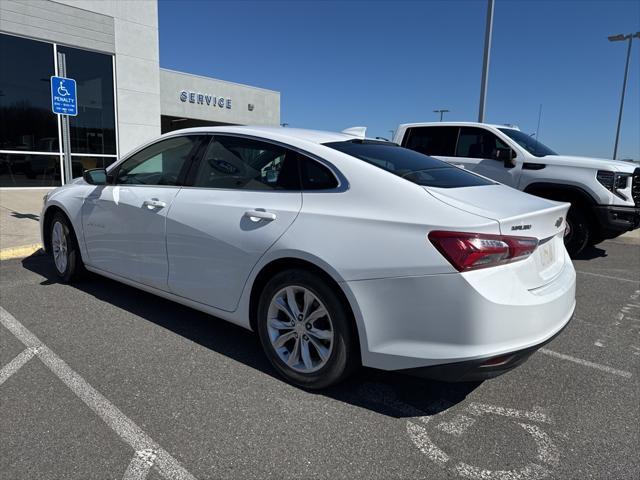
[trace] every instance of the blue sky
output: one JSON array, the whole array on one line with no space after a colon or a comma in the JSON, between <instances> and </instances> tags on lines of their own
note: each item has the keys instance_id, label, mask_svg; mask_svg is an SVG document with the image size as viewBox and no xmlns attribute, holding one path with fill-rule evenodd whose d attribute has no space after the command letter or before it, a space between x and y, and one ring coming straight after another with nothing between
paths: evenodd
<instances>
[{"instance_id":1,"label":"blue sky","mask_svg":"<svg viewBox=\"0 0 640 480\"><path fill-rule=\"evenodd\" d=\"M399 123L436 120L435 108L448 108L447 120L476 121L478 112L486 6L485 0L447 1L267 1L221 1L159 0L160 62L163 67L281 91L281 121L296 127L338 130L357 125L367 125L369 136L388 136ZM528 133L536 131L539 104L543 104L539 139L561 153L610 158L612 154L627 44L607 42L607 35L640 31L640 2L632 0L580 1L534 1L496 0L486 122L515 124ZM640 159L640 40L634 40L618 157Z\"/></svg>"}]
</instances>

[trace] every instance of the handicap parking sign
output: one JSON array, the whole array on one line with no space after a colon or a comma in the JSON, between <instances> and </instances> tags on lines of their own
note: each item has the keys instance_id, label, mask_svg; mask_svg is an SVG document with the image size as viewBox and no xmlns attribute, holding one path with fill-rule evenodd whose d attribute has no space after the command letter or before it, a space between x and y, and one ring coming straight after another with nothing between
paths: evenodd
<instances>
[{"instance_id":1,"label":"handicap parking sign","mask_svg":"<svg viewBox=\"0 0 640 480\"><path fill-rule=\"evenodd\" d=\"M53 113L66 115L77 116L77 106L76 83L75 79L53 76L51 78L51 91L52 109Z\"/></svg>"}]
</instances>

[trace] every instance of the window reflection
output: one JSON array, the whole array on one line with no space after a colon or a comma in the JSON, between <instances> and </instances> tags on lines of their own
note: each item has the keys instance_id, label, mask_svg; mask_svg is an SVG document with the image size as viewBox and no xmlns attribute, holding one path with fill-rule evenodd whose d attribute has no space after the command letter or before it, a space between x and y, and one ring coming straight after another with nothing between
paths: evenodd
<instances>
[{"instance_id":1,"label":"window reflection","mask_svg":"<svg viewBox=\"0 0 640 480\"><path fill-rule=\"evenodd\" d=\"M116 161L116 157L96 157L76 156L72 156L72 177L74 178L81 177L84 171L95 168L105 168L107 167Z\"/></svg>"},{"instance_id":2,"label":"window reflection","mask_svg":"<svg viewBox=\"0 0 640 480\"><path fill-rule=\"evenodd\" d=\"M70 118L71 140L71 153L116 154L114 94L112 56L68 47L58 46L58 52L64 53L66 57L66 72L67 76L76 80L77 84L78 108L78 115Z\"/></svg>"},{"instance_id":3,"label":"window reflection","mask_svg":"<svg viewBox=\"0 0 640 480\"><path fill-rule=\"evenodd\" d=\"M58 186L61 184L60 168L60 155L39 155L28 153L23 154L0 154L0 187L35 187Z\"/></svg>"},{"instance_id":4,"label":"window reflection","mask_svg":"<svg viewBox=\"0 0 640 480\"><path fill-rule=\"evenodd\" d=\"M58 152L58 128L56 116L51 112L50 85L50 76L54 75L53 48L51 44L8 35L0 34L0 149L6 150Z\"/></svg>"}]
</instances>

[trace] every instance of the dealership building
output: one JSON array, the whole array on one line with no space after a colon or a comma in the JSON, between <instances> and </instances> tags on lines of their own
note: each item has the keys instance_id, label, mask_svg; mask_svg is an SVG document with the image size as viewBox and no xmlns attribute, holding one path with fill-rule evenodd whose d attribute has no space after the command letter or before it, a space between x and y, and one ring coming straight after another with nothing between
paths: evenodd
<instances>
[{"instance_id":1,"label":"dealership building","mask_svg":"<svg viewBox=\"0 0 640 480\"><path fill-rule=\"evenodd\" d=\"M156 0L1 0L0 6L0 188L58 186L64 181L64 146L69 145L73 177L78 176L85 169L108 165L137 146L163 133L177 129L206 125L278 125L280 121L280 92L159 68L158 13ZM68 131L60 117L52 112L51 77L57 75L75 79L77 87L77 115L69 117ZM206 52L202 52L201 61L207 63Z\"/></svg>"}]
</instances>

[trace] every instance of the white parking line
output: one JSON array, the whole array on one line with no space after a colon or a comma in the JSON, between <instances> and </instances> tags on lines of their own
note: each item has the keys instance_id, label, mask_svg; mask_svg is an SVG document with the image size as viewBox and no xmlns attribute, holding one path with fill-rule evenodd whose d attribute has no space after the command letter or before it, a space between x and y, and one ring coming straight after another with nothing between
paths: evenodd
<instances>
[{"instance_id":1,"label":"white parking line","mask_svg":"<svg viewBox=\"0 0 640 480\"><path fill-rule=\"evenodd\" d=\"M631 378L633 373L617 369L586 360L575 357L544 348L540 348L539 352L549 356L573 362L581 365L599 370L615 375L625 378Z\"/></svg>"},{"instance_id":2,"label":"white parking line","mask_svg":"<svg viewBox=\"0 0 640 480\"><path fill-rule=\"evenodd\" d=\"M153 465L164 478L179 480L195 480L195 478L141 429L88 383L8 312L0 306L0 323L6 328L41 360L63 383L107 424L121 439L132 447L136 452L149 451L154 453Z\"/></svg>"},{"instance_id":3,"label":"white parking line","mask_svg":"<svg viewBox=\"0 0 640 480\"><path fill-rule=\"evenodd\" d=\"M157 457L156 451L148 450L136 451L123 477L123 480L144 480L155 461Z\"/></svg>"},{"instance_id":4,"label":"white parking line","mask_svg":"<svg viewBox=\"0 0 640 480\"><path fill-rule=\"evenodd\" d=\"M551 419L539 408L535 408L531 411L523 411L515 409L496 406L487 404L472 402L467 408L468 412L473 415L478 416L489 413L506 417L529 420L544 423L552 423Z\"/></svg>"},{"instance_id":5,"label":"white parking line","mask_svg":"<svg viewBox=\"0 0 640 480\"><path fill-rule=\"evenodd\" d=\"M27 348L19 354L0 370L0 386L17 371L32 358L35 354L37 350L33 348Z\"/></svg>"},{"instance_id":6,"label":"white parking line","mask_svg":"<svg viewBox=\"0 0 640 480\"><path fill-rule=\"evenodd\" d=\"M608 279L620 281L633 283L636 284L640 283L640 280L627 279L625 278L595 273L577 270L576 272L582 274L594 276Z\"/></svg>"}]
</instances>

